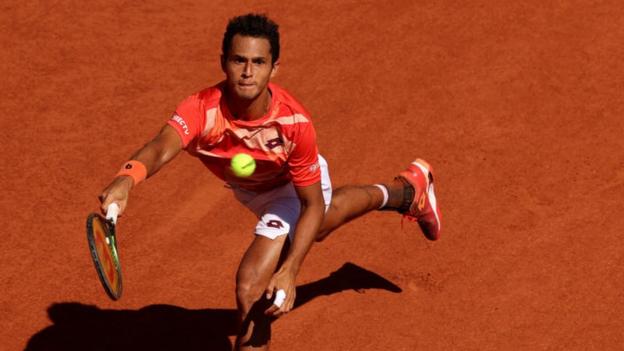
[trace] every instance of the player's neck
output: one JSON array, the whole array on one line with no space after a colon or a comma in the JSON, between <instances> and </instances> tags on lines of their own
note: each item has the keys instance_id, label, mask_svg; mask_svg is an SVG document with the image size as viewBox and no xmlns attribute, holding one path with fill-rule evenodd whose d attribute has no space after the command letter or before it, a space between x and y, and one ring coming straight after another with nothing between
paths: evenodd
<instances>
[{"instance_id":1,"label":"player's neck","mask_svg":"<svg viewBox=\"0 0 624 351\"><path fill-rule=\"evenodd\" d=\"M231 113L236 119L238 119L250 121L262 118L270 109L271 101L271 95L268 89L266 89L253 100L241 100L229 94L226 97L226 102Z\"/></svg>"}]
</instances>

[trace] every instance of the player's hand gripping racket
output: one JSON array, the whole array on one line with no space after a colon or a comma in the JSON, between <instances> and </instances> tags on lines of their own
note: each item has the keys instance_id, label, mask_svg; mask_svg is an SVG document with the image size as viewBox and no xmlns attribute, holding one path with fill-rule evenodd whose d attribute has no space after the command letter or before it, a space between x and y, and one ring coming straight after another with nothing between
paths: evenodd
<instances>
[{"instance_id":1,"label":"player's hand gripping racket","mask_svg":"<svg viewBox=\"0 0 624 351\"><path fill-rule=\"evenodd\" d=\"M122 291L122 281L121 268L119 260L115 237L115 227L119 211L119 207L116 203L112 203L107 207L106 218L97 213L91 213L87 218L86 226L88 243L93 261L100 280L106 292L111 299L117 300L121 297Z\"/></svg>"}]
</instances>

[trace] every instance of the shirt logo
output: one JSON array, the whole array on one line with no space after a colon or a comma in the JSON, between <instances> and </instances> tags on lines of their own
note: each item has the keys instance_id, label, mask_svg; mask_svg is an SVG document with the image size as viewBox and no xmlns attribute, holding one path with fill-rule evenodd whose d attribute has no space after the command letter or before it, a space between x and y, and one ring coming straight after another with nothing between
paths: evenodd
<instances>
[{"instance_id":1,"label":"shirt logo","mask_svg":"<svg viewBox=\"0 0 624 351\"><path fill-rule=\"evenodd\" d=\"M270 149L273 149L279 146L285 145L281 137L277 137L266 141L268 142L264 145Z\"/></svg>"},{"instance_id":2,"label":"shirt logo","mask_svg":"<svg viewBox=\"0 0 624 351\"><path fill-rule=\"evenodd\" d=\"M186 123L183 118L176 114L171 118L180 125L183 129L183 131L185 135L189 135L190 133L189 129Z\"/></svg>"},{"instance_id":3,"label":"shirt logo","mask_svg":"<svg viewBox=\"0 0 624 351\"><path fill-rule=\"evenodd\" d=\"M309 172L312 173L316 172L320 167L319 163L318 162L312 165L308 168Z\"/></svg>"}]
</instances>

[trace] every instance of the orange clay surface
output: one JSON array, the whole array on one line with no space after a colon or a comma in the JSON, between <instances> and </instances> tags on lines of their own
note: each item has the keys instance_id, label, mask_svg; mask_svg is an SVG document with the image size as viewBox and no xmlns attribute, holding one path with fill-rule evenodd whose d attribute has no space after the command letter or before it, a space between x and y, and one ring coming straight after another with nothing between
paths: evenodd
<instances>
[{"instance_id":1,"label":"orange clay surface","mask_svg":"<svg viewBox=\"0 0 624 351\"><path fill-rule=\"evenodd\" d=\"M287 88L313 113L321 152L329 161L334 185L388 181L417 156L428 160L437 172L436 183L444 217L442 239L428 243L411 222L401 227L398 214L377 211L345 226L310 251L298 280L300 298L296 310L273 323L272 350L621 350L624 343L624 201L624 14L619 1L245 1L9 1L0 6L1 165L0 350L230 350L235 330L234 276L240 257L253 237L254 217L233 199L229 191L196 160L184 154L133 191L128 210L119 222L119 243L124 275L124 296L112 303L103 292L90 258L85 233L85 216L98 208L97 196L131 154L156 134L183 98L220 80L220 42L228 18L250 11L266 12L281 25L283 54L277 82Z\"/></svg>"}]
</instances>

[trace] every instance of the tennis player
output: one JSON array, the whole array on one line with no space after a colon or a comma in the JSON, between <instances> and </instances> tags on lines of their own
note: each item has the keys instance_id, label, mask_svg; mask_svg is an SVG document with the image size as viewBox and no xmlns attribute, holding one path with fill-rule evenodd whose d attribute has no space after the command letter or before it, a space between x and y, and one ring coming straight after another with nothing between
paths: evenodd
<instances>
[{"instance_id":1,"label":"tennis player","mask_svg":"<svg viewBox=\"0 0 624 351\"><path fill-rule=\"evenodd\" d=\"M436 241L440 232L440 214L434 192L432 170L427 162L417 159L390 182L361 186L346 186L332 189L327 163L318 153L315 130L309 113L294 97L281 87L269 81L278 73L280 49L278 26L264 15L249 14L231 19L227 26L222 43L221 65L226 80L188 97L179 104L171 118L157 135L130 158L100 196L102 211L112 202L118 203L123 214L131 188L153 175L183 150L196 157L213 173L231 187L234 197L258 216L254 239L242 258L236 277L237 304L241 319L241 327L236 344L238 350L268 350L271 319L290 311L294 305L296 277L305 257L314 241L321 241L340 225L373 210L392 210L417 223L427 239ZM229 168L231 157L242 152L252 155L257 164L256 170L250 177L238 178Z\"/></svg>"}]
</instances>

